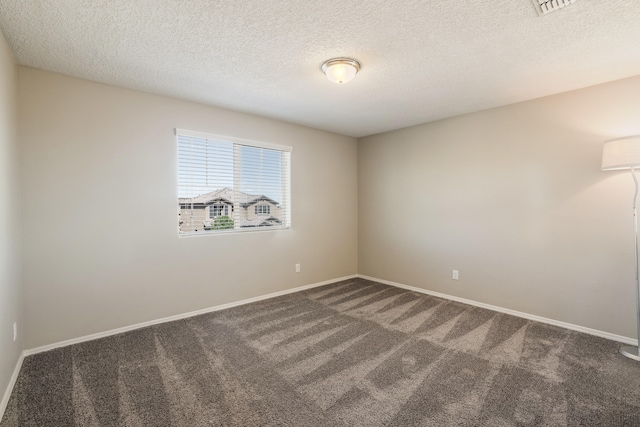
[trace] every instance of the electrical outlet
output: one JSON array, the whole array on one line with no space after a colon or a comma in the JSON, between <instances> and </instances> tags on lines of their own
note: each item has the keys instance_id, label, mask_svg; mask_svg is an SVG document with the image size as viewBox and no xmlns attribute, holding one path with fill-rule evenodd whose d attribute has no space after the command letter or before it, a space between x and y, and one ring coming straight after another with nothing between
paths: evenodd
<instances>
[{"instance_id":1,"label":"electrical outlet","mask_svg":"<svg viewBox=\"0 0 640 427\"><path fill-rule=\"evenodd\" d=\"M452 273L452 279L455 280L459 280L459 274L458 270L453 270Z\"/></svg>"},{"instance_id":2,"label":"electrical outlet","mask_svg":"<svg viewBox=\"0 0 640 427\"><path fill-rule=\"evenodd\" d=\"M15 342L17 338L17 322L14 322L13 327L13 341Z\"/></svg>"},{"instance_id":3,"label":"electrical outlet","mask_svg":"<svg viewBox=\"0 0 640 427\"><path fill-rule=\"evenodd\" d=\"M295 265L295 269L296 273L299 273L301 271L301 267L299 263Z\"/></svg>"}]
</instances>

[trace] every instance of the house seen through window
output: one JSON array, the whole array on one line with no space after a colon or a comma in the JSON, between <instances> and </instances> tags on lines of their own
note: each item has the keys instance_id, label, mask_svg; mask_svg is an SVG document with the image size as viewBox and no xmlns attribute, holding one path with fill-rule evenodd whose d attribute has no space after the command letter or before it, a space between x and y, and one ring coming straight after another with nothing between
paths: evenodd
<instances>
[{"instance_id":1,"label":"house seen through window","mask_svg":"<svg viewBox=\"0 0 640 427\"><path fill-rule=\"evenodd\" d=\"M290 161L291 147L205 134L176 128L178 148L178 227L180 236L207 233L226 233L236 231L252 231L266 229L281 229L290 227Z\"/></svg>"}]
</instances>

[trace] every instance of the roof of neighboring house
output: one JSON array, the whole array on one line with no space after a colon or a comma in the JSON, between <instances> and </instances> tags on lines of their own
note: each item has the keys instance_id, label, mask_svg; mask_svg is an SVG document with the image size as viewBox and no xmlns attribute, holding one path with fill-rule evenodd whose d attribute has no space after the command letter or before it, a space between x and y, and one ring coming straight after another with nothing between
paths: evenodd
<instances>
[{"instance_id":1,"label":"roof of neighboring house","mask_svg":"<svg viewBox=\"0 0 640 427\"><path fill-rule=\"evenodd\" d=\"M240 227L257 227L265 225L270 225L274 222L281 224L282 222L281 220L272 216L267 217L257 217L251 220L241 220Z\"/></svg>"},{"instance_id":2,"label":"roof of neighboring house","mask_svg":"<svg viewBox=\"0 0 640 427\"><path fill-rule=\"evenodd\" d=\"M268 226L274 223L281 224L282 222L281 220L275 217L271 216L266 217L257 217L251 220L245 219L242 218L238 220L240 228L253 227ZM206 227L211 227L214 220L205 220L202 224Z\"/></svg>"},{"instance_id":3,"label":"roof of neighboring house","mask_svg":"<svg viewBox=\"0 0 640 427\"><path fill-rule=\"evenodd\" d=\"M219 201L230 203L234 203L234 191L229 188L220 189L190 198L178 198L179 203L189 203L207 205ZM239 204L246 207L259 201L267 201L275 205L279 205L279 203L272 199L264 195L253 195L239 191L238 193L240 200L238 200Z\"/></svg>"}]
</instances>

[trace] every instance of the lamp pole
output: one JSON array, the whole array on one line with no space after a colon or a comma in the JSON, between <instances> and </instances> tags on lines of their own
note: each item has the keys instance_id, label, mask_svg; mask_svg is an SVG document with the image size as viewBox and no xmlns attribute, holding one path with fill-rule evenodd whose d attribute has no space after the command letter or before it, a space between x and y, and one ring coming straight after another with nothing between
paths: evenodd
<instances>
[{"instance_id":1,"label":"lamp pole","mask_svg":"<svg viewBox=\"0 0 640 427\"><path fill-rule=\"evenodd\" d=\"M636 316L638 345L634 346L630 345L625 345L620 348L620 353L629 358L640 361L640 279L638 252L638 231L637 202L639 189L638 178L637 179L635 168L640 167L640 135L635 135L613 139L605 141L603 148L602 167L602 171L617 170L625 170L630 169L635 185L635 191L633 201L634 234L635 244L634 258L635 266Z\"/></svg>"},{"instance_id":2,"label":"lamp pole","mask_svg":"<svg viewBox=\"0 0 640 427\"><path fill-rule=\"evenodd\" d=\"M640 361L640 277L638 261L638 230L637 207L638 185L638 180L635 173L635 167L631 166L631 172L635 185L635 191L633 201L634 234L635 242L634 260L635 262L635 277L636 299L637 330L638 344L637 346L627 345L620 347L620 353L629 358Z\"/></svg>"}]
</instances>

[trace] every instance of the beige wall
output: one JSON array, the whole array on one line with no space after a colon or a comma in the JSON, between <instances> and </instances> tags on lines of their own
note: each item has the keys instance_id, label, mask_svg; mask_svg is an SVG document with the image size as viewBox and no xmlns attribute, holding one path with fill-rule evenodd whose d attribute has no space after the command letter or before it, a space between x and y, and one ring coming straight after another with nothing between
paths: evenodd
<instances>
[{"instance_id":1,"label":"beige wall","mask_svg":"<svg viewBox=\"0 0 640 427\"><path fill-rule=\"evenodd\" d=\"M20 197L18 173L19 162L16 132L16 109L17 69L4 37L0 34L0 401L3 396L22 350L22 292L20 280L20 218L19 213ZM18 325L18 340L13 342L13 325L16 321Z\"/></svg>"},{"instance_id":2,"label":"beige wall","mask_svg":"<svg viewBox=\"0 0 640 427\"><path fill-rule=\"evenodd\" d=\"M634 185L629 172L600 172L603 140L640 133L640 76L594 87L364 138L358 143L359 215L359 273L630 337L635 337L634 272L631 205ZM451 280L452 269L460 270L460 281Z\"/></svg>"},{"instance_id":3,"label":"beige wall","mask_svg":"<svg viewBox=\"0 0 640 427\"><path fill-rule=\"evenodd\" d=\"M20 66L18 131L21 153L26 349L299 286L359 273L631 337L635 337L631 205L633 183L627 172L599 172L603 140L640 133L640 77L364 138L359 140L244 114L89 82ZM173 132L175 127L293 146L292 185L292 230L178 238L176 223L176 153ZM9 179L2 179L3 198L18 200L11 104L11 83L2 86L6 93L0 149L9 151L0 169ZM14 234L0 251L10 286L2 286L2 315L20 319L18 259ZM3 202L0 221L4 233L16 233L17 215L15 205ZM13 69L5 47L2 82L10 82ZM340 206L340 217L324 215L326 205ZM2 366L14 364L20 343ZM451 269L460 270L460 281L451 281ZM302 263L302 273L294 273L294 263ZM246 247L254 248L255 256L247 256Z\"/></svg>"},{"instance_id":4,"label":"beige wall","mask_svg":"<svg viewBox=\"0 0 640 427\"><path fill-rule=\"evenodd\" d=\"M23 162L24 272L26 347L31 348L72 338L357 273L357 144L355 139L249 115L95 83L28 68L19 67L19 136ZM175 127L292 146L292 230L178 238L176 218L176 144L173 131ZM341 217L326 216L318 203L342 206ZM294 263L301 263L302 271L295 274Z\"/></svg>"}]
</instances>

